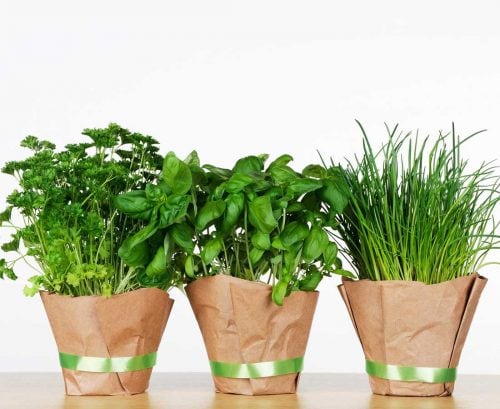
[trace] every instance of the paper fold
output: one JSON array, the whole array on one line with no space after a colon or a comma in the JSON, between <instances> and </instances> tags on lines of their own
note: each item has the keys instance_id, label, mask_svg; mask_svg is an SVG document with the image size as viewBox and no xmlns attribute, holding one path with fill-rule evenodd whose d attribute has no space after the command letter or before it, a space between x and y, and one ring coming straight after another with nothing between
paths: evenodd
<instances>
[{"instance_id":1,"label":"paper fold","mask_svg":"<svg viewBox=\"0 0 500 409\"><path fill-rule=\"evenodd\" d=\"M459 358L481 294L487 280L477 274L471 275L432 285L409 281L377 281L363 280L357 281L345 280L338 288L345 303L367 359L387 364L407 366L445 368L458 366ZM370 376L370 383L372 390L375 394L410 396L442 396L451 395L454 383L437 384L433 383L393 381Z\"/></svg>"},{"instance_id":2,"label":"paper fold","mask_svg":"<svg viewBox=\"0 0 500 409\"><path fill-rule=\"evenodd\" d=\"M100 357L117 357L142 355L157 351L163 333L174 301L164 291L153 288L145 288L105 298L101 296L92 296L72 297L40 292L59 351L76 355ZM148 387L152 368L137 371L117 373L102 373L75 371L62 368L67 395L118 395L143 393Z\"/></svg>"},{"instance_id":3,"label":"paper fold","mask_svg":"<svg viewBox=\"0 0 500 409\"><path fill-rule=\"evenodd\" d=\"M265 284L239 279L231 276L219 274L215 276L199 279L186 286L186 291L203 336L209 360L236 363L249 363L278 360L304 356L319 292L298 291L285 298L284 305L280 307L273 303L271 296L271 286ZM254 379L241 379L213 377L216 390L220 392L249 395L296 393L299 374L284 375Z\"/></svg>"}]
</instances>

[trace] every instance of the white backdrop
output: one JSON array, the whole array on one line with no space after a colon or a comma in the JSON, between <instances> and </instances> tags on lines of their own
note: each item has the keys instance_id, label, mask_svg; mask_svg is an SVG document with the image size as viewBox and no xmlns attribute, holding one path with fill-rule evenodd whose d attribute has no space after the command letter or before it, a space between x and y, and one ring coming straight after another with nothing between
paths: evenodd
<instances>
[{"instance_id":1,"label":"white backdrop","mask_svg":"<svg viewBox=\"0 0 500 409\"><path fill-rule=\"evenodd\" d=\"M423 134L449 128L453 120L462 135L485 127L490 130L465 149L473 163L500 157L500 56L499 2L491 2L425 1L414 2L392 1L229 1L93 1L0 1L0 163L24 155L18 143L27 133L65 144L76 141L82 128L104 126L113 120L130 129L150 134L161 140L163 153L173 149L182 156L195 147L204 161L230 166L236 158L249 153L293 154L297 168L317 159L316 149L338 161L360 149L360 135L353 118L361 119L375 141L385 138L383 122L398 123L405 129L420 128ZM19 282L0 282L0 371L57 371L58 367L55 344L39 298L27 299L21 293L26 275L21 270ZM335 287L339 279L322 282L321 295L307 353L306 371L361 372L363 368L362 352ZM460 371L466 373L500 373L499 323L500 267L489 266L481 272L490 278L463 353ZM195 320L184 295L174 291L175 304L160 350L158 371L208 371L207 359ZM14 186L13 180L4 174L0 178L0 205ZM500 260L498 251L490 258Z\"/></svg>"}]
</instances>

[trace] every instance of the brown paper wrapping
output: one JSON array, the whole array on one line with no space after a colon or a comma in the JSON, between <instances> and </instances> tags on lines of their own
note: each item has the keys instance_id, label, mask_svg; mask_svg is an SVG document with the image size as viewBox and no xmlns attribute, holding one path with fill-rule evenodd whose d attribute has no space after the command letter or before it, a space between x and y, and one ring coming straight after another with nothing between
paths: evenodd
<instances>
[{"instance_id":1,"label":"brown paper wrapping","mask_svg":"<svg viewBox=\"0 0 500 409\"><path fill-rule=\"evenodd\" d=\"M105 298L101 296L89 296L73 297L41 292L41 297L47 313L59 352L85 356L104 357L113 357L143 355L157 351L163 333L174 301L164 291L153 288L145 288ZM67 395L118 395L143 393L148 387L152 369L119 373L95 373L69 370L62 368Z\"/></svg>"},{"instance_id":2,"label":"brown paper wrapping","mask_svg":"<svg viewBox=\"0 0 500 409\"><path fill-rule=\"evenodd\" d=\"M261 283L244 280L226 275L220 274L215 276L199 279L186 286L186 292L201 330L209 360L237 363L249 363L279 360L304 356L319 292L298 291L285 298L284 305L280 307L273 303L271 296L271 286ZM258 395L295 393L297 388L299 373L278 376L253 379L239 379L219 377L213 377L216 391L220 392L247 395Z\"/></svg>"},{"instance_id":3,"label":"brown paper wrapping","mask_svg":"<svg viewBox=\"0 0 500 409\"><path fill-rule=\"evenodd\" d=\"M463 346L482 291L487 280L477 274L474 274L430 286L420 282L404 281L396 281L344 280L339 289L347 308L363 348L366 359L394 365L425 367L457 367ZM413 396L447 396L452 394L454 383L429 383L392 381L370 376L370 383L373 393L384 395Z\"/></svg>"}]
</instances>

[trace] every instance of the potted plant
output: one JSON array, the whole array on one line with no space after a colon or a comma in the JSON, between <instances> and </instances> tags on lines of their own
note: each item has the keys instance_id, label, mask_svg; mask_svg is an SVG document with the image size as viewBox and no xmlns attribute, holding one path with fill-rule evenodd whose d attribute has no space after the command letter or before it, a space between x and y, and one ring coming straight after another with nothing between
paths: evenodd
<instances>
[{"instance_id":1,"label":"potted plant","mask_svg":"<svg viewBox=\"0 0 500 409\"><path fill-rule=\"evenodd\" d=\"M412 396L446 396L452 393L461 351L486 279L477 274L486 254L500 242L494 232L493 211L499 200L499 176L495 175L496 167L488 162L471 171L461 156L462 145L476 134L460 140L453 129L451 134L440 134L434 142L428 137L422 141L410 134L397 134L397 127L389 131L389 139L379 151L374 151L363 129L363 156L347 166L341 173L338 167L331 169L337 174L343 174L349 189L349 202L344 213L339 216L339 231L346 245L346 251L358 275L359 281L345 280L339 288L363 348L372 391L377 394Z\"/></svg>"},{"instance_id":2,"label":"potted plant","mask_svg":"<svg viewBox=\"0 0 500 409\"><path fill-rule=\"evenodd\" d=\"M118 249L126 246L125 237L143 228L150 212L137 198L134 218L118 213L115 201L117 195L131 189L143 189L147 182L157 178L161 161L154 138L131 132L111 123L108 128L83 130L90 142L67 145L63 151L57 151L53 143L28 136L20 144L31 151L31 156L24 160L8 162L1 171L15 177L20 187L7 197L8 208L0 215L2 226L13 230L12 240L2 246L2 251L16 253L16 258L0 259L0 278L6 276L15 280L14 265L19 261L37 271L24 291L28 297L40 293L57 343L67 395L112 395L141 393L147 389L156 354L173 302L166 291L172 283L171 277L165 276L151 288L139 258L127 257L125 263L118 255Z\"/></svg>"},{"instance_id":3,"label":"potted plant","mask_svg":"<svg viewBox=\"0 0 500 409\"><path fill-rule=\"evenodd\" d=\"M190 202L187 207L175 212L179 218L162 232L171 261L171 268L181 273L187 285L186 291L201 330L207 350L216 390L221 392L250 395L295 393L318 295L315 290L323 277L338 274L351 275L341 267L336 244L328 237L346 201L339 183L330 178L323 166L310 165L301 173L295 171L288 165L292 157L284 154L265 167L267 155L249 156L238 160L231 170L208 165L202 166L194 152L183 162L172 153L167 155L159 189L171 180L170 186L163 187L163 202ZM154 215L150 223L158 223Z\"/></svg>"}]
</instances>

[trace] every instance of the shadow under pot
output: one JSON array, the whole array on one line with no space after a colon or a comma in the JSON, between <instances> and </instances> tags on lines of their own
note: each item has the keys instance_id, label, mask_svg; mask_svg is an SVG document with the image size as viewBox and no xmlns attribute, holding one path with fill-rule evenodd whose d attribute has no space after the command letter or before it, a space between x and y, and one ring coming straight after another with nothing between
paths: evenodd
<instances>
[{"instance_id":1,"label":"shadow under pot","mask_svg":"<svg viewBox=\"0 0 500 409\"><path fill-rule=\"evenodd\" d=\"M487 280L477 274L470 275L433 285L409 281L378 281L362 280L358 281L344 280L339 289L348 310L364 351L371 389L374 394L404 396L447 396L452 394L459 360L480 296Z\"/></svg>"},{"instance_id":2,"label":"shadow under pot","mask_svg":"<svg viewBox=\"0 0 500 409\"><path fill-rule=\"evenodd\" d=\"M199 279L186 286L186 292L197 320L205 343L216 392L246 395L261 395L295 393L296 392L313 317L319 293L315 292L297 291L285 298L283 306L276 305L271 298L272 287L263 283L249 281L226 275L221 274Z\"/></svg>"},{"instance_id":3,"label":"shadow under pot","mask_svg":"<svg viewBox=\"0 0 500 409\"><path fill-rule=\"evenodd\" d=\"M173 303L167 292L153 288L145 288L105 298L101 296L86 296L74 297L40 292L57 345L67 395L119 395L143 393L148 387L152 369L156 361L156 353L168 319Z\"/></svg>"}]
</instances>

